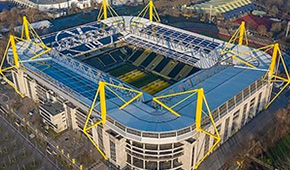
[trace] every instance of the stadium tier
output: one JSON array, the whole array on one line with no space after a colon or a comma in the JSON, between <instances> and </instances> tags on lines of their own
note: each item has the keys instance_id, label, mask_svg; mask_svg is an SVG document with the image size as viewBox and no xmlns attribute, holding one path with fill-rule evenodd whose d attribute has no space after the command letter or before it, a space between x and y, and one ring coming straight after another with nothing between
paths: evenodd
<instances>
[{"instance_id":1,"label":"stadium tier","mask_svg":"<svg viewBox=\"0 0 290 170\"><path fill-rule=\"evenodd\" d=\"M243 15L251 12L256 9L256 7L254 3L250 0L206 0L202 1L199 1L191 3L185 6L187 9L194 10L198 12L205 12L211 15L222 16L227 20L231 19L232 18L236 18Z\"/></svg>"},{"instance_id":2,"label":"stadium tier","mask_svg":"<svg viewBox=\"0 0 290 170\"><path fill-rule=\"evenodd\" d=\"M85 123L91 107L92 115L88 117L88 124L91 128L87 135L92 139L102 155L112 163L121 169L152 169L161 170L165 169L186 170L195 169L218 143L222 143L252 119L263 109L271 94L272 84L262 81L271 62L271 56L264 52L257 50L251 53L239 54L253 49L242 45L232 45L229 54L220 55L226 43L222 41L173 27L143 19L142 24L130 25L132 17L124 16L124 23L116 24L112 18L79 26L41 37L46 45L52 48L50 52L42 54L35 59L30 58L43 50L30 41L16 42L16 47L21 69L12 72L12 80L19 92L39 103L43 111L49 103L61 103L56 106L63 106L65 114L65 120L61 124L53 124L43 117L50 128L65 127L57 131L68 129L79 130L86 130ZM250 68L242 62L229 61L229 55L235 55L240 61L252 58L250 63L257 68ZM16 63L11 47L7 54L7 61L12 65ZM200 133L199 128L205 129L209 133ZM103 123L98 125L93 124L100 121ZM107 113L104 119L104 111Z\"/></svg>"}]
</instances>

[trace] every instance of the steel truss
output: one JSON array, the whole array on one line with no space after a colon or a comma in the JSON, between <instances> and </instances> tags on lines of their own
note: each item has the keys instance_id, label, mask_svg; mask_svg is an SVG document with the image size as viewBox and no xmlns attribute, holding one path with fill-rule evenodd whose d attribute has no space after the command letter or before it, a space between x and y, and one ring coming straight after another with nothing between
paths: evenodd
<instances>
[{"instance_id":1,"label":"steel truss","mask_svg":"<svg viewBox=\"0 0 290 170\"><path fill-rule=\"evenodd\" d=\"M178 42L175 42L172 36L168 37L165 32L156 34L156 32L152 31L145 27L149 26L147 25L131 25L130 32L138 37L141 37L153 42L162 46L165 46L164 49L169 49L175 51L182 51L182 53L185 53L188 57L185 61L181 61L184 62L190 65L201 68L208 68L212 66L217 63L219 58L218 54L217 49L211 50L209 50L211 52L207 53L204 51L209 49L205 48L207 47L202 47L197 44L185 42L185 39L188 37L183 38L179 38L177 37ZM200 62L197 62L193 63L189 61L193 59L193 58L197 58L194 56L197 56L201 59ZM196 47L197 46L200 48L196 49ZM173 58L177 60L179 59Z\"/></svg>"},{"instance_id":2,"label":"steel truss","mask_svg":"<svg viewBox=\"0 0 290 170\"><path fill-rule=\"evenodd\" d=\"M270 65L264 77L264 81L267 81L268 83L283 82L284 84L282 88L279 91L274 97L270 96L269 102L265 105L265 109L267 109L274 101L285 89L289 84L290 86L290 78L288 70L278 43L270 45L269 45L255 49L239 53L233 55L232 54L230 58L235 60L249 67L257 69L257 65L256 67L253 62L254 62L261 56L255 56L245 59L239 57L247 54L251 54L254 52L263 51L266 53L268 53L272 51L272 57ZM243 41L243 37L246 36L245 22L242 22L240 27L239 28L232 37L227 44L231 44L232 48L235 45L231 43L237 39L235 38L239 35L239 44L237 45L242 45ZM227 45L226 45L221 53L223 55L232 52L232 50L228 50ZM285 73L284 77L280 75L279 74L279 70L280 62L282 63L283 73ZM248 44L248 40L246 39L247 44Z\"/></svg>"},{"instance_id":3,"label":"steel truss","mask_svg":"<svg viewBox=\"0 0 290 170\"><path fill-rule=\"evenodd\" d=\"M105 21L108 17L108 11L109 13L110 14L112 18L113 16L114 22L112 23L124 23L124 19L117 14L117 13L110 5L107 1L108 0L103 0L102 3L102 5L98 15L97 20L100 21L102 20L102 17Z\"/></svg>"},{"instance_id":4,"label":"steel truss","mask_svg":"<svg viewBox=\"0 0 290 170\"><path fill-rule=\"evenodd\" d=\"M156 22L160 22L161 21L157 11L154 5L153 0L150 0L149 2L137 16L132 18L130 22L131 25L139 25L139 24L143 25L146 23L142 23L142 18L146 18L145 17L148 11L149 15L148 13L149 17L149 20L152 22L154 19Z\"/></svg>"},{"instance_id":5,"label":"steel truss","mask_svg":"<svg viewBox=\"0 0 290 170\"><path fill-rule=\"evenodd\" d=\"M88 114L86 120L83 130L85 134L96 148L101 154L104 158L104 159L108 159L104 152L100 149L96 143L88 133L89 130L100 124L105 124L106 120L107 109L106 108L106 95L105 97L106 90L108 90L121 100L124 104L119 107L119 109L123 109L124 108L142 96L143 93L139 91L128 88L126 88L112 84L101 81L100 80L98 88ZM96 122L90 122L91 124L88 123L91 119L92 113L97 105L99 105L100 103L100 109L101 119ZM117 94L115 90L130 91L128 92L135 93L135 96L131 98L131 99L127 101ZM97 102L98 96L99 98L99 102Z\"/></svg>"},{"instance_id":6,"label":"steel truss","mask_svg":"<svg viewBox=\"0 0 290 170\"><path fill-rule=\"evenodd\" d=\"M244 37L245 39L246 45L248 45L248 40L246 30L245 23L246 22L242 21L240 26L239 27L235 32L230 39L223 48L221 52L221 55L223 55L232 51L232 47L233 48L235 47L235 43L238 39L238 45L243 45Z\"/></svg>"},{"instance_id":7,"label":"steel truss","mask_svg":"<svg viewBox=\"0 0 290 170\"><path fill-rule=\"evenodd\" d=\"M178 113L178 112L174 110L175 107L181 104L190 98L195 96L197 97L196 106L196 111L195 115L196 115L195 119L196 125L196 131L202 133L211 137L215 139L215 141L213 145L204 155L198 162L195 166L196 170L203 161L215 148L220 141L221 139L219 133L217 129L209 107L207 101L205 97L203 88L199 88L201 89L198 89L186 91L171 94L155 97L154 96L153 101L157 103L164 108L173 114L178 117L183 116ZM212 126L214 130L214 133L212 133L208 130L204 130L206 129L201 125L202 119L202 115L209 117ZM184 97L183 98L183 99L176 103L172 106L169 106L165 104L160 100L164 99L168 99L173 98L179 96L183 96L186 95L188 96Z\"/></svg>"},{"instance_id":8,"label":"steel truss","mask_svg":"<svg viewBox=\"0 0 290 170\"><path fill-rule=\"evenodd\" d=\"M213 145L209 150L198 162L195 166L196 169L210 153L214 150L221 139L217 129L213 118L208 104L204 94L204 90L202 88L198 89L192 90L161 96L155 97L154 96L153 101L159 104L170 112L179 117L182 116L172 109L182 103L191 97L195 96L197 97L196 108L196 128L197 132L199 132L214 138L215 141ZM112 84L100 81L97 91L93 100L87 116L83 131L92 143L105 159L108 159L104 152L98 146L88 131L100 124L106 124L106 116L107 112L106 105L106 91L108 90L111 92L123 102L123 105L119 106L119 109L123 109L130 104L135 101L143 95L142 91L133 90L135 89L126 88ZM184 99L177 103L172 106L168 106L160 100L178 96L187 95ZM127 101L117 94L115 90L121 90L130 92L136 95L130 97L132 98ZM213 133L208 130L209 128L202 127L202 117L205 116L209 117L209 118L214 131ZM97 121L94 121L92 114L94 110L97 106L100 106L100 117L97 118Z\"/></svg>"},{"instance_id":9,"label":"steel truss","mask_svg":"<svg viewBox=\"0 0 290 170\"><path fill-rule=\"evenodd\" d=\"M85 32L84 34L77 34L73 33L68 30L58 32L56 36L56 40L63 32L73 35L72 36L64 38L58 40L53 44L57 44L56 50L57 50L61 52L67 50L73 51L79 53L76 57L83 54L98 50L99 49L105 46L112 44L116 42L111 41L111 43L107 44L102 44L102 43L97 40L99 40L106 37L111 36L119 32L117 27L112 26L111 27L101 28L95 27L95 30ZM82 45L84 44L91 50L87 51L83 51L75 50L72 48L77 47ZM110 30L105 30L108 29Z\"/></svg>"},{"instance_id":10,"label":"steel truss","mask_svg":"<svg viewBox=\"0 0 290 170\"><path fill-rule=\"evenodd\" d=\"M26 43L32 45L32 47L26 46L28 47L21 46L22 50L23 51L27 50L33 54L34 55L27 60L30 61L34 60L44 54L48 53L51 49L44 44L41 39L33 28L30 24L25 16L23 18L23 24L20 38L12 35L10 35L9 41L8 41L6 49L4 53L2 61L0 65L0 74L9 85L14 88L17 93L22 97L24 97L24 93L23 95L10 80L6 77L4 72L7 72L13 70L19 71L20 69L24 70L25 68L22 62L19 57L17 52L20 51L16 44ZM11 65L12 66L8 67L4 68L4 63L6 59ZM31 48L33 47L37 47L41 49L42 50L37 51L33 51L35 50ZM9 56L10 52L10 48L12 49L12 53L13 57L12 60Z\"/></svg>"},{"instance_id":11,"label":"steel truss","mask_svg":"<svg viewBox=\"0 0 290 170\"><path fill-rule=\"evenodd\" d=\"M120 87L134 89L133 87L109 75L108 74L96 69L97 68L92 68L92 67L80 61L67 56L59 53L58 55L54 55L54 59L58 61L57 63L75 72L79 72L83 76L96 83L99 83L99 81L103 81ZM127 92L124 92L124 95L133 95Z\"/></svg>"}]
</instances>

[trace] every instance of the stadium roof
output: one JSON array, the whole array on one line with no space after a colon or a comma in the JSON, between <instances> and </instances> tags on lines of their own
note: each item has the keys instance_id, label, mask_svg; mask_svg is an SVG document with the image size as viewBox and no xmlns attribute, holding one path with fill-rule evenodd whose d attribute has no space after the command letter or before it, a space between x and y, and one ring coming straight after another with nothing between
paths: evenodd
<instances>
[{"instance_id":1,"label":"stadium roof","mask_svg":"<svg viewBox=\"0 0 290 170\"><path fill-rule=\"evenodd\" d=\"M112 118L125 126L133 128L138 130L155 132L160 131L172 131L192 125L195 121L195 105L196 97L192 97L174 109L181 114L181 117L177 117L168 111L155 109L150 102L148 103L137 102L130 105L121 110L117 107L121 104L116 97L109 93L107 93L107 113ZM211 110L213 110L218 107L254 82L265 74L265 71L240 67L226 66L217 66L207 70L203 70L164 90L157 95L170 93L174 89L180 89L180 85L185 84L181 88L188 90L199 88L204 88L205 94ZM67 65L61 61L54 58L47 58L45 64L38 61L30 62L23 62L26 68L37 73L51 83L52 79L63 85L59 87L67 87L71 95L76 95L81 102L89 106L90 106L98 86L97 82L83 75L79 70L70 68L73 66ZM175 103L181 100L180 98L176 97L170 100L171 103ZM201 81L196 84L195 77L199 77ZM214 72L214 74L209 74L209 72ZM63 88L64 91L67 88Z\"/></svg>"},{"instance_id":2,"label":"stadium roof","mask_svg":"<svg viewBox=\"0 0 290 170\"><path fill-rule=\"evenodd\" d=\"M49 53L41 56L34 60L27 60L34 55L34 52L41 51L40 47L35 46L31 43L25 42L21 42L17 44L18 54L23 64L27 69L48 82L52 86L56 87L65 93L76 99L80 102L90 107L100 80L125 87L136 89L136 88L110 75L77 60L73 58L60 53L54 49ZM165 109L161 110L153 105L151 99L154 97L146 93L143 93L144 101L133 103L120 110L121 101L110 92L106 92L107 115L123 125L137 130L155 132L163 131L164 132L176 130L188 127L195 123L195 104L196 96L194 96L174 108L182 117L177 117ZM262 77L267 70L257 69L253 69L237 66L225 66L219 65L208 69L202 70L171 86L155 95L156 96L194 89L200 88L204 88L205 96L212 111L230 99L238 93ZM270 60L266 60L268 55L262 52L262 60L258 62L258 66L264 69L268 65ZM182 99L175 97L165 101L166 104L171 105ZM233 49L233 51L243 51L249 49L247 46ZM119 92L125 100L131 98L124 92ZM65 30L57 34L50 34L54 36L68 33ZM86 45L94 40L80 43L78 46ZM108 44L115 43L109 34L110 40ZM12 52L10 48L7 55L12 56ZM103 39L108 37L103 34L99 36ZM83 29L74 28L80 33ZM258 51L251 55L260 55ZM182 31L179 36L184 35ZM95 28L100 28L97 24ZM99 110L99 105L95 109ZM197 34L192 35L197 36Z\"/></svg>"},{"instance_id":3,"label":"stadium roof","mask_svg":"<svg viewBox=\"0 0 290 170\"><path fill-rule=\"evenodd\" d=\"M143 131L157 132L162 131L172 131L184 128L193 125L195 122L195 105L196 97L193 97L188 100L182 104L176 107L175 110L180 113L181 117L177 117L171 113L165 110L161 111L157 111L151 107L147 104L141 103L137 103L128 106L122 110L117 109L119 108L113 109L108 111L108 115L117 121L126 126ZM264 71L251 69L228 66L217 66L210 69L213 69L217 71L220 70L219 72L190 88L188 89L204 88L205 95L208 102L211 110L215 109L257 80L262 77L266 73ZM183 82L180 82L165 90L169 92L173 88L177 88ZM197 73L199 77L207 76L207 69L200 72L202 73ZM173 104L181 100L180 98L174 97L170 102ZM192 79L197 75L192 75L187 79Z\"/></svg>"}]
</instances>

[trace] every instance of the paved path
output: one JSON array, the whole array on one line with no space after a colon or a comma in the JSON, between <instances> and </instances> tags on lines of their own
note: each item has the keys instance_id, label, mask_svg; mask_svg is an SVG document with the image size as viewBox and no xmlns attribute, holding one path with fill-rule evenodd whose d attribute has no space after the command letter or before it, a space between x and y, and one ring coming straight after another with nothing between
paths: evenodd
<instances>
[{"instance_id":1,"label":"paved path","mask_svg":"<svg viewBox=\"0 0 290 170\"><path fill-rule=\"evenodd\" d=\"M58 163L52 156L48 155L46 151L35 142L34 140L30 139L28 135L13 123L9 117L4 115L6 115L4 110L0 108L0 117L1 127L5 128L5 131L10 134L14 134L13 138L18 142L16 143L21 143L20 147L24 149L28 152L32 152L33 157L37 159L41 167L37 168L38 169L48 169L61 170L65 169L64 167L60 167ZM7 168L12 170L13 169L14 169L22 164L27 164L32 161L33 158L28 158L23 162L17 162L17 165ZM10 155L8 156L12 156L14 155Z\"/></svg>"}]
</instances>

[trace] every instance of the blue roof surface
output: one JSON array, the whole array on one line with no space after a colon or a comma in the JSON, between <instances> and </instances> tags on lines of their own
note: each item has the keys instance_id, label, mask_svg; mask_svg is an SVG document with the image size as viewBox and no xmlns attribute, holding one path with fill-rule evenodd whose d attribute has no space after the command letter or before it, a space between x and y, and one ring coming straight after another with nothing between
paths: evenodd
<instances>
[{"instance_id":1,"label":"blue roof surface","mask_svg":"<svg viewBox=\"0 0 290 170\"><path fill-rule=\"evenodd\" d=\"M173 109L181 115L181 117L177 117L166 110L155 109L152 104L152 102L145 102L147 103L137 102L133 103L121 110L118 107L122 104L120 100L107 90L106 89L107 103L107 114L116 121L128 127L143 131L158 132L163 131L163 132L181 129L192 125L195 121L195 111L196 95L195 95ZM254 82L265 74L264 71L238 67L228 66L217 66L206 70L202 70L180 82L173 85L157 94L158 95L167 94L171 91L180 88L181 85L188 84L188 81L194 81L195 76L202 77L207 76L207 72L213 69L219 70L214 74L200 82L196 84L193 82L191 83L195 85L186 89L187 90L200 88L204 88L205 95L211 110L213 110L218 107ZM69 68L70 66L62 64L59 60L51 59L43 63L35 62L25 63L25 66L29 69L33 70L37 69L43 73L58 81L78 94L79 99L85 104L90 105L98 86L96 82L89 79L84 76L76 70ZM164 102L171 107L185 96L179 97L178 96ZM128 96L121 96L129 100ZM95 108L99 111L99 105Z\"/></svg>"},{"instance_id":2,"label":"blue roof surface","mask_svg":"<svg viewBox=\"0 0 290 170\"><path fill-rule=\"evenodd\" d=\"M162 131L171 131L181 129L189 126L195 123L195 111L196 95L173 109L178 112L182 117L177 117L171 113L165 110L161 111L157 111L153 108L143 103L137 103L129 106L122 110L116 109L108 111L108 115L122 124L129 127L140 130L145 131L157 132ZM204 88L205 96L208 102L210 108L212 111L230 99L244 89L263 76L265 73L264 71L249 69L228 66L226 68L203 81L190 89ZM170 107L176 103L182 99L174 96L171 101L167 103ZM171 89L179 87L180 83L175 84L164 91L170 91ZM199 73L199 76L202 76L203 73ZM189 79L195 76L196 75L192 75ZM216 66L219 67L224 67L222 66Z\"/></svg>"}]
</instances>

